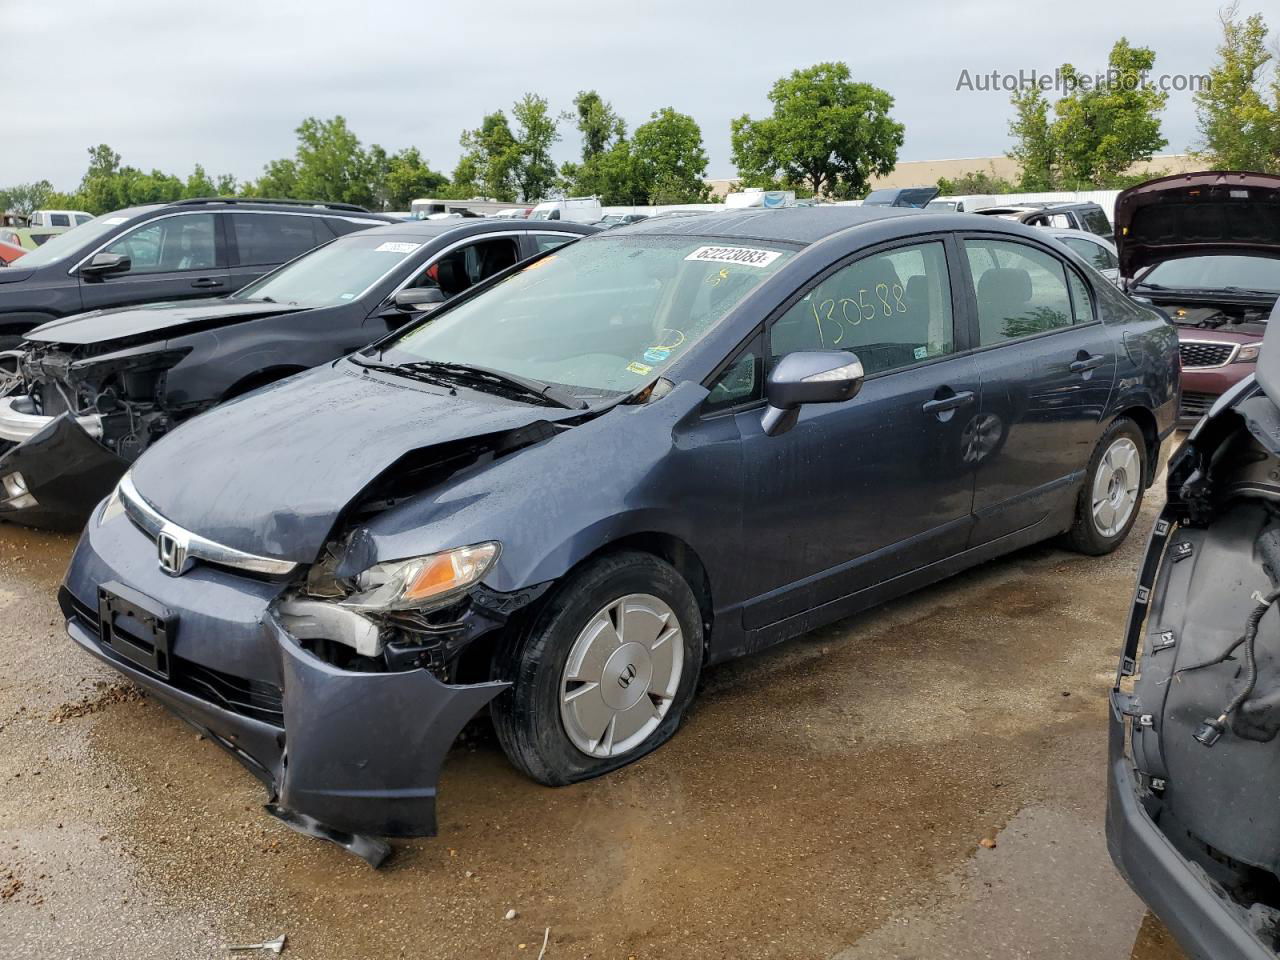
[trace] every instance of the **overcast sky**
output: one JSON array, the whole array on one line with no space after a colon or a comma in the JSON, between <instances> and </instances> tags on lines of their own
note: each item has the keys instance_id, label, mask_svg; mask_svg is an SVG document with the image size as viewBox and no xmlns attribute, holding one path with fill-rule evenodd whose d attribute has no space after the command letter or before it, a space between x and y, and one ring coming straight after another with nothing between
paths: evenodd
<instances>
[{"instance_id":1,"label":"overcast sky","mask_svg":"<svg viewBox=\"0 0 1280 960\"><path fill-rule=\"evenodd\" d=\"M5 80L0 107L0 185L46 178L61 190L75 187L86 165L86 147L105 141L133 166L185 174L199 161L211 172L254 178L268 160L293 153L295 127L307 115L344 115L363 142L395 149L416 144L435 168L450 172L459 154L458 132L531 90L547 97L556 111L568 109L576 91L595 87L634 127L663 105L691 114L702 126L712 177L731 176L729 121L737 115L767 113L767 91L778 76L824 60L845 60L856 78L884 87L897 99L893 115L907 126L902 161L998 155L1007 147L1008 93L956 92L960 73L1051 71L1064 60L1088 70L1104 69L1109 46L1121 35L1157 51L1156 73L1206 73L1219 37L1216 3L1181 0L1077 0L1039 8L1023 0L904 0L856 7L845 0L813 0L800 4L746 0L700 8L687 0L647 0L641 3L486 0L445 4L407 0L221 0L198 4L171 0L0 0L0 28ZM1182 152L1195 141L1191 94L1173 93L1163 120L1168 152ZM570 159L580 149L575 131L564 123L556 159ZM1260 0L1243 0L1244 13L1262 8Z\"/></svg>"}]
</instances>

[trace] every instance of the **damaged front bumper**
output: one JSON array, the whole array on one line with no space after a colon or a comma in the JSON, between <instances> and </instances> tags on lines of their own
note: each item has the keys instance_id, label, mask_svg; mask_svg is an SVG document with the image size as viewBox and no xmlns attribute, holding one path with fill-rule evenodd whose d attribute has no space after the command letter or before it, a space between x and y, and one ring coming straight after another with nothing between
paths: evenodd
<instances>
[{"instance_id":1,"label":"damaged front bumper","mask_svg":"<svg viewBox=\"0 0 1280 960\"><path fill-rule=\"evenodd\" d=\"M56 529L79 530L97 503L107 496L128 468L128 463L97 441L91 431L94 418L77 418L64 414L53 418L31 417L42 424L36 432L17 444L0 438L0 520L12 520L26 525ZM11 411L13 398L0 399L0 416L6 408ZM97 435L101 436L101 426L98 422Z\"/></svg>"},{"instance_id":2,"label":"damaged front bumper","mask_svg":"<svg viewBox=\"0 0 1280 960\"><path fill-rule=\"evenodd\" d=\"M466 722L509 685L501 682L448 685L424 669L377 673L341 670L306 651L275 617L270 606L285 587L281 582L245 577L202 564L182 577L168 577L158 569L156 544L123 514L89 525L75 553L60 597L70 637L81 647L147 689L157 699L237 757L265 783L271 795L267 810L295 829L339 844L377 866L390 850L379 838L435 835L438 774L448 750ZM112 600L117 596L145 598L165 626L162 637L149 638L166 649L138 652L136 625L128 615L121 621Z\"/></svg>"}]
</instances>

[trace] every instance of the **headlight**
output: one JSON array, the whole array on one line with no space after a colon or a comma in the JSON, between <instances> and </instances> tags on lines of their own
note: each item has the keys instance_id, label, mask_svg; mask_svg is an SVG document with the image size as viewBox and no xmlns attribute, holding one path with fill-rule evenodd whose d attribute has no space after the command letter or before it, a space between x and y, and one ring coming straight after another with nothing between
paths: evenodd
<instances>
[{"instance_id":1,"label":"headlight","mask_svg":"<svg viewBox=\"0 0 1280 960\"><path fill-rule=\"evenodd\" d=\"M343 605L357 609L382 611L429 608L440 605L479 581L487 573L499 555L500 543L486 542L458 548L423 557L377 564L360 574L357 579L358 592L342 601Z\"/></svg>"},{"instance_id":2,"label":"headlight","mask_svg":"<svg viewBox=\"0 0 1280 960\"><path fill-rule=\"evenodd\" d=\"M1233 362L1253 362L1257 360L1259 356L1261 348L1261 343L1241 346L1236 355Z\"/></svg>"},{"instance_id":3,"label":"headlight","mask_svg":"<svg viewBox=\"0 0 1280 960\"><path fill-rule=\"evenodd\" d=\"M119 482L114 488L104 503L98 520L99 526L109 522L124 512L124 507L120 492Z\"/></svg>"}]
</instances>

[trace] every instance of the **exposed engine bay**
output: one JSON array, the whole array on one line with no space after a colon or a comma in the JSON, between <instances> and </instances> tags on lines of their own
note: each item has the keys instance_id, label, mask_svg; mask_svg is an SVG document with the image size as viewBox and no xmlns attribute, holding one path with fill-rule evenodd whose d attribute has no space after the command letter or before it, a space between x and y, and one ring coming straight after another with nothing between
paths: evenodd
<instances>
[{"instance_id":1,"label":"exposed engine bay","mask_svg":"<svg viewBox=\"0 0 1280 960\"><path fill-rule=\"evenodd\" d=\"M1158 564L1144 625L1136 614L1115 702L1130 719L1130 750L1139 797L1149 816L1205 883L1238 913L1240 922L1271 949L1280 949L1280 748L1280 575L1280 411L1264 393L1257 392L1205 422L1170 463L1169 504L1158 525L1148 565ZM1135 611L1146 601L1140 586Z\"/></svg>"},{"instance_id":2,"label":"exposed engine bay","mask_svg":"<svg viewBox=\"0 0 1280 960\"><path fill-rule=\"evenodd\" d=\"M1144 292L1143 296L1165 311L1171 320L1179 326L1208 330L1219 330L1262 337L1265 333L1267 320L1272 310L1271 303L1243 303L1225 302L1206 305L1202 303L1188 303L1183 299L1164 298L1150 295Z\"/></svg>"},{"instance_id":3,"label":"exposed engine bay","mask_svg":"<svg viewBox=\"0 0 1280 960\"><path fill-rule=\"evenodd\" d=\"M119 349L116 343L108 351L95 347L31 343L22 350L0 355L0 400L10 399L14 412L33 417L56 417L64 413L91 419L93 436L106 448L128 462L136 459L151 443L181 421L213 405L209 402L170 406L166 402L166 376L187 353L187 349L157 350L153 342L144 347ZM0 437L0 442L22 439L17 437Z\"/></svg>"}]
</instances>

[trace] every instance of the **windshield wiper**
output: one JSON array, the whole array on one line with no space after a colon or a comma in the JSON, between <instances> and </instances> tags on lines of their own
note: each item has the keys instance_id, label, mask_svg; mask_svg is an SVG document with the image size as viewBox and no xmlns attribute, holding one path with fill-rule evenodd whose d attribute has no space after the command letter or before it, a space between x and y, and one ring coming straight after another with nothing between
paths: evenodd
<instances>
[{"instance_id":1,"label":"windshield wiper","mask_svg":"<svg viewBox=\"0 0 1280 960\"><path fill-rule=\"evenodd\" d=\"M447 387L452 391L454 387L442 377L432 375L424 370L415 370L404 366L379 362L353 355L347 358L353 363L360 367L407 377L438 386Z\"/></svg>"},{"instance_id":2,"label":"windshield wiper","mask_svg":"<svg viewBox=\"0 0 1280 960\"><path fill-rule=\"evenodd\" d=\"M566 409L587 409L586 402L554 385L529 377L481 366L429 360L399 364L397 369L441 375L471 388L491 387L495 386L541 400Z\"/></svg>"},{"instance_id":3,"label":"windshield wiper","mask_svg":"<svg viewBox=\"0 0 1280 960\"><path fill-rule=\"evenodd\" d=\"M1247 288L1236 286L1229 286L1222 288L1222 292L1255 296L1277 296L1280 292L1275 290L1267 290L1252 288Z\"/></svg>"}]
</instances>

